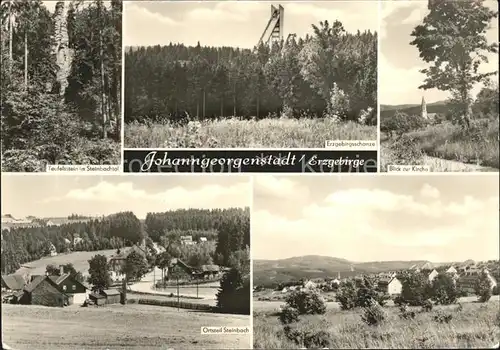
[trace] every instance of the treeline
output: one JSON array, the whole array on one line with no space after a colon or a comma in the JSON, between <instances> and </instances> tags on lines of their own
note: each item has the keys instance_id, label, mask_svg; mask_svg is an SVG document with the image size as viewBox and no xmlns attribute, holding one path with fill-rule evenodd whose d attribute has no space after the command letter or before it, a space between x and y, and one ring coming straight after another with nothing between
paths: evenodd
<instances>
[{"instance_id":1,"label":"treeline","mask_svg":"<svg viewBox=\"0 0 500 350\"><path fill-rule=\"evenodd\" d=\"M208 118L234 116L259 118L284 114L288 116L329 116L344 120L360 120L369 124L376 124L377 58L377 34L369 32L347 33L340 22L329 23L325 21L313 26L314 34L297 40L293 37L286 41L272 46L261 45L253 51L227 47L204 47L199 43L194 47L187 47L182 44L171 44L167 46L131 47L125 55L125 117L127 122L153 120L175 120L177 112L185 111L198 118Z\"/></svg>"},{"instance_id":2,"label":"treeline","mask_svg":"<svg viewBox=\"0 0 500 350\"><path fill-rule=\"evenodd\" d=\"M249 208L242 209L232 208L227 209L199 210L195 209L172 211L164 213L151 213L147 215L148 219L144 225L132 212L124 212L113 214L103 218L81 222L69 223L58 226L46 226L15 228L8 230L2 230L2 243L1 268L4 273L11 273L18 269L21 264L39 259L50 254L53 246L58 254L70 251L91 251L109 249L117 249L139 243L145 238L150 237L147 241L155 241L172 250L174 257L185 258L194 264L198 261L209 263L214 262L221 265L231 266L232 260L237 259L243 250L250 246L250 217ZM180 236L192 234L194 229L204 229L203 234L217 232L209 238L217 243L214 249L213 244L198 249L183 247L180 241ZM165 225L165 230L161 229L161 225ZM155 232L162 233L155 236Z\"/></svg>"},{"instance_id":3,"label":"treeline","mask_svg":"<svg viewBox=\"0 0 500 350\"><path fill-rule=\"evenodd\" d=\"M1 5L1 85L2 145L3 171L43 171L44 163L85 164L117 163L119 159L121 82L121 33L122 1L112 0L109 7L101 0L78 2L64 2L68 12L60 11L63 2L57 2L55 14L51 14L41 0L26 1L3 1Z\"/></svg>"}]
</instances>

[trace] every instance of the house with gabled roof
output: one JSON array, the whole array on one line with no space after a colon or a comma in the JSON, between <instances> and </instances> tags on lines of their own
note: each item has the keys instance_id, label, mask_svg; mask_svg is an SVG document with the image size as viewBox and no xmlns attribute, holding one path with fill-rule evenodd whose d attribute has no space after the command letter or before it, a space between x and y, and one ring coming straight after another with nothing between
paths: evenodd
<instances>
[{"instance_id":1,"label":"house with gabled roof","mask_svg":"<svg viewBox=\"0 0 500 350\"><path fill-rule=\"evenodd\" d=\"M18 298L18 303L23 304L32 305L55 306L61 307L73 304L73 297L61 291L52 279L47 276L36 276L24 289L22 295Z\"/></svg>"},{"instance_id":2,"label":"house with gabled roof","mask_svg":"<svg viewBox=\"0 0 500 350\"><path fill-rule=\"evenodd\" d=\"M25 280L23 276L18 274L11 274L7 275L2 275L1 278L1 287L2 291L13 292L18 291L22 291L26 284Z\"/></svg>"},{"instance_id":3,"label":"house with gabled roof","mask_svg":"<svg viewBox=\"0 0 500 350\"><path fill-rule=\"evenodd\" d=\"M396 295L401 294L402 288L402 284L400 280L399 282L399 279L395 277L383 277L378 280L377 286L379 290L390 295Z\"/></svg>"}]
</instances>

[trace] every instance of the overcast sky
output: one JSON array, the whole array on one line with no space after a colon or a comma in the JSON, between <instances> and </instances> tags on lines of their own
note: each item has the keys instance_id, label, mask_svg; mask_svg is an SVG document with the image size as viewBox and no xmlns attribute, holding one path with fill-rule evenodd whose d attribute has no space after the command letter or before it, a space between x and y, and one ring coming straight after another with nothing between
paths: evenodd
<instances>
[{"instance_id":1,"label":"overcast sky","mask_svg":"<svg viewBox=\"0 0 500 350\"><path fill-rule=\"evenodd\" d=\"M361 176L280 176L262 175L254 180L254 195L252 215L252 255L254 259L279 259L296 256L317 255L345 258L352 261L425 260L436 262L498 259L499 255L499 179L498 175L437 176L433 175L403 176L399 175Z\"/></svg>"},{"instance_id":2,"label":"overcast sky","mask_svg":"<svg viewBox=\"0 0 500 350\"><path fill-rule=\"evenodd\" d=\"M171 42L194 46L199 41L202 46L228 46L244 48L253 48L257 43L269 20L272 2L238 1L204 2L168 1L125 1L124 6L124 46L167 45ZM299 38L312 31L311 24L318 24L323 20L333 21L340 20L346 29L351 32L368 30L378 31L378 1L369 1L360 2L352 1L306 2L279 2L284 8L285 17L284 26L284 38L290 33L295 33Z\"/></svg>"},{"instance_id":3,"label":"overcast sky","mask_svg":"<svg viewBox=\"0 0 500 350\"><path fill-rule=\"evenodd\" d=\"M10 214L17 218L25 217L31 215L38 217L64 217L73 213L92 216L106 215L122 211L132 211L140 218L144 218L148 212L163 212L171 209L194 208L208 208L249 207L251 202L251 186L248 177L211 175L198 176L182 175L166 176L162 175L134 176L74 176L49 174L51 175L2 175L2 190L1 199L2 215Z\"/></svg>"},{"instance_id":4,"label":"overcast sky","mask_svg":"<svg viewBox=\"0 0 500 350\"><path fill-rule=\"evenodd\" d=\"M415 26L422 23L423 18L428 14L427 1L382 1L381 12L382 21L380 31L379 78L379 98L380 104L388 104L392 105L403 104L420 104L423 95L428 103L445 100L449 97L449 93L435 89L424 91L417 88L423 83L425 76L418 71L427 67L421 59L417 48L408 44L414 39L410 35ZM490 72L498 69L498 54L489 54L489 64L483 64L480 69L481 72ZM490 43L498 41L498 19L493 19L491 28L486 34ZM498 1L487 1L487 5L498 12ZM475 96L480 89L481 85L477 85L473 92Z\"/></svg>"}]
</instances>

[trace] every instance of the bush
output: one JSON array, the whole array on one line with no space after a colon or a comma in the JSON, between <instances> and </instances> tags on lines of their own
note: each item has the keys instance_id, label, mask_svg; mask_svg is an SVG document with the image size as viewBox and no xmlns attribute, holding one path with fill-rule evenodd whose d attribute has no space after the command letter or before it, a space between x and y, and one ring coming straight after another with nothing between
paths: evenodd
<instances>
[{"instance_id":1,"label":"bush","mask_svg":"<svg viewBox=\"0 0 500 350\"><path fill-rule=\"evenodd\" d=\"M498 285L497 285L493 287L492 291L492 295L499 295L499 289Z\"/></svg>"},{"instance_id":2,"label":"bush","mask_svg":"<svg viewBox=\"0 0 500 350\"><path fill-rule=\"evenodd\" d=\"M417 314L413 311L409 311L407 305L408 304L402 303L399 308L400 314L399 313L400 318L405 319L414 319L416 315Z\"/></svg>"},{"instance_id":3,"label":"bush","mask_svg":"<svg viewBox=\"0 0 500 350\"><path fill-rule=\"evenodd\" d=\"M357 299L357 293L355 285L352 281L346 281L339 286L336 296L336 300L340 305L342 310L348 310L352 309L356 307Z\"/></svg>"},{"instance_id":4,"label":"bush","mask_svg":"<svg viewBox=\"0 0 500 350\"><path fill-rule=\"evenodd\" d=\"M299 346L303 346L306 348L328 348L331 342L329 334L325 331L310 331L297 329L293 329L288 325L284 327L284 333L287 338Z\"/></svg>"},{"instance_id":5,"label":"bush","mask_svg":"<svg viewBox=\"0 0 500 350\"><path fill-rule=\"evenodd\" d=\"M449 274L445 273L440 273L432 282L432 298L437 304L448 305L456 302L458 295L455 283L453 279Z\"/></svg>"},{"instance_id":6,"label":"bush","mask_svg":"<svg viewBox=\"0 0 500 350\"><path fill-rule=\"evenodd\" d=\"M438 312L435 316L434 314L433 320L438 323L448 323L452 321L453 315L444 313L445 312L438 311Z\"/></svg>"},{"instance_id":7,"label":"bush","mask_svg":"<svg viewBox=\"0 0 500 350\"><path fill-rule=\"evenodd\" d=\"M289 306L285 306L281 311L279 315L279 319L281 323L285 325L296 322L299 320L299 312L298 310L294 308Z\"/></svg>"},{"instance_id":8,"label":"bush","mask_svg":"<svg viewBox=\"0 0 500 350\"><path fill-rule=\"evenodd\" d=\"M492 285L488 275L484 270L479 276L475 284L475 292L478 297L478 301L483 303L488 301L491 298L492 294Z\"/></svg>"},{"instance_id":9,"label":"bush","mask_svg":"<svg viewBox=\"0 0 500 350\"><path fill-rule=\"evenodd\" d=\"M300 315L307 314L324 314L326 311L326 306L324 301L322 297L317 292L311 291L295 291L286 298L286 302L288 306L293 308L297 310Z\"/></svg>"},{"instance_id":10,"label":"bush","mask_svg":"<svg viewBox=\"0 0 500 350\"><path fill-rule=\"evenodd\" d=\"M392 165L404 165L408 164L415 165L423 165L423 160L424 154L420 148L415 138L410 136L404 135L394 142L389 146L392 154Z\"/></svg>"},{"instance_id":11,"label":"bush","mask_svg":"<svg viewBox=\"0 0 500 350\"><path fill-rule=\"evenodd\" d=\"M365 323L371 326L375 326L380 324L386 319L386 315L382 307L375 302L374 302L368 307L364 308L364 311L361 317L364 323Z\"/></svg>"},{"instance_id":12,"label":"bush","mask_svg":"<svg viewBox=\"0 0 500 350\"><path fill-rule=\"evenodd\" d=\"M424 301L422 305L422 311L424 312L428 312L432 311L433 307L433 304L431 300L428 299Z\"/></svg>"},{"instance_id":13,"label":"bush","mask_svg":"<svg viewBox=\"0 0 500 350\"><path fill-rule=\"evenodd\" d=\"M234 268L225 273L220 282L220 288L216 295L217 301L217 307L221 312L247 314L250 314L250 295L251 295L248 275L244 279L243 277L238 269Z\"/></svg>"},{"instance_id":14,"label":"bush","mask_svg":"<svg viewBox=\"0 0 500 350\"><path fill-rule=\"evenodd\" d=\"M408 304L412 306L421 306L425 300L429 298L431 291L429 283L425 275L421 273L415 272L407 272L401 276L402 288L401 294L399 298L396 298L395 303L398 304L404 303Z\"/></svg>"}]
</instances>

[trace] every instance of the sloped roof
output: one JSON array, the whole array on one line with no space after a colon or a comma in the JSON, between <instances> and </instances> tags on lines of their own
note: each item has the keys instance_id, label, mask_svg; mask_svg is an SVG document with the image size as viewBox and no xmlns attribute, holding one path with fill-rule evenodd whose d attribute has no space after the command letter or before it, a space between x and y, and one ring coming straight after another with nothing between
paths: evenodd
<instances>
[{"instance_id":1,"label":"sloped roof","mask_svg":"<svg viewBox=\"0 0 500 350\"><path fill-rule=\"evenodd\" d=\"M106 289L108 290L103 290L100 292L104 295L109 296L120 295L120 292L118 290L114 289Z\"/></svg>"},{"instance_id":2,"label":"sloped roof","mask_svg":"<svg viewBox=\"0 0 500 350\"><path fill-rule=\"evenodd\" d=\"M25 287L25 282L24 278L20 275L16 274L12 274L8 275L3 275L1 276L2 280L2 284L3 284L8 288L12 290L21 290Z\"/></svg>"},{"instance_id":3,"label":"sloped roof","mask_svg":"<svg viewBox=\"0 0 500 350\"><path fill-rule=\"evenodd\" d=\"M88 286L83 283L80 282L74 278L71 277L70 273L66 273L60 276L55 275L49 276L48 277L52 282L58 286L67 279L70 278L71 278L72 282L76 284L79 284L85 288L88 289Z\"/></svg>"},{"instance_id":4,"label":"sloped roof","mask_svg":"<svg viewBox=\"0 0 500 350\"><path fill-rule=\"evenodd\" d=\"M220 271L220 267L217 265L203 265L200 267L200 271L203 272L218 272Z\"/></svg>"},{"instance_id":5,"label":"sloped roof","mask_svg":"<svg viewBox=\"0 0 500 350\"><path fill-rule=\"evenodd\" d=\"M30 293L43 281L46 279L46 276L40 275L33 278L33 280L23 289L26 291Z\"/></svg>"}]
</instances>

